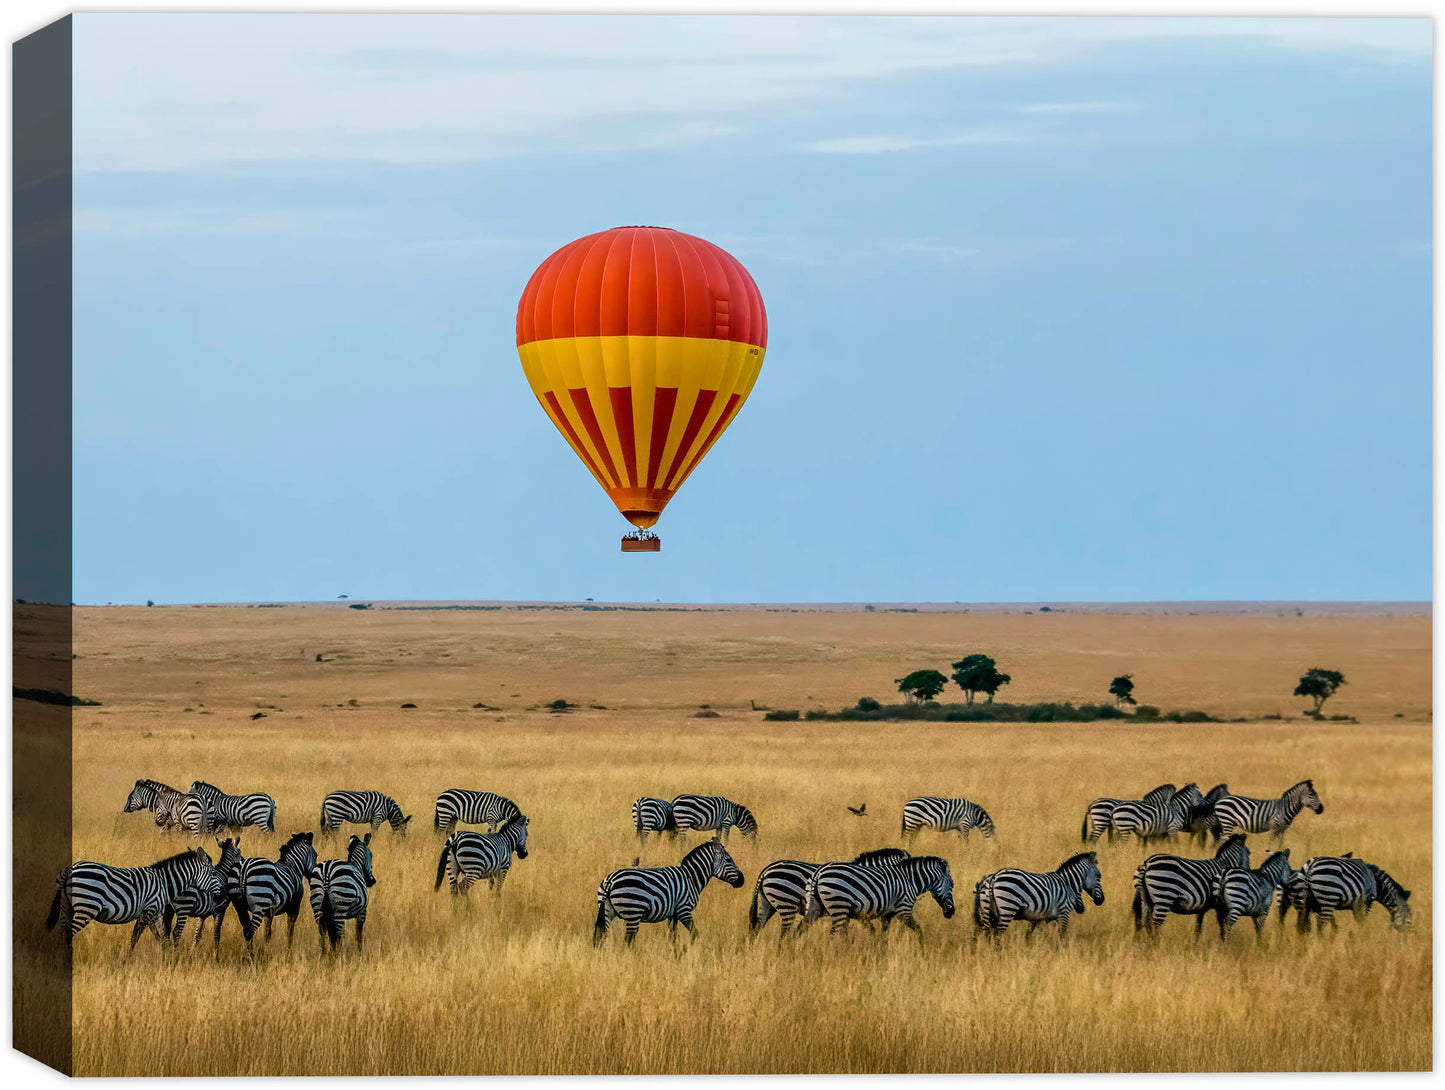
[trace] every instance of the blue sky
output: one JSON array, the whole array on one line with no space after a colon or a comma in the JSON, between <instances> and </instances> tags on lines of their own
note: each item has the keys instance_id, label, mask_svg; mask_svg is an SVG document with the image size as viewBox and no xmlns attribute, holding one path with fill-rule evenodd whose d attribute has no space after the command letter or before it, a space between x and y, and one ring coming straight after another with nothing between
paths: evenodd
<instances>
[{"instance_id":1,"label":"blue sky","mask_svg":"<svg viewBox=\"0 0 1445 1090\"><path fill-rule=\"evenodd\" d=\"M578 599L641 601L1045 601L1199 599L1421 599L1431 597L1431 24L1425 20L159 15L87 14L75 18L75 600ZM619 555L623 521L532 400L514 350L515 303L532 269L557 247L581 235L628 222L669 225L724 245L749 267L769 307L769 355L749 403L664 514L660 555Z\"/></svg>"}]
</instances>

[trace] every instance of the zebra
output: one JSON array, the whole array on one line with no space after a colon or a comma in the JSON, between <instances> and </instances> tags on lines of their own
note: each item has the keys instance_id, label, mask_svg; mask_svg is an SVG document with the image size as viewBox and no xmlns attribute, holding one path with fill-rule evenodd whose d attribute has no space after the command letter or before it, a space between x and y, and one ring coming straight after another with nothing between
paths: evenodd
<instances>
[{"instance_id":1,"label":"zebra","mask_svg":"<svg viewBox=\"0 0 1445 1090\"><path fill-rule=\"evenodd\" d=\"M678 866L654 868L629 867L612 872L603 879L597 890L598 909L593 934L593 946L601 946L613 918L622 918L626 927L625 942L631 945L642 922L667 922L674 944L679 923L685 926L694 942L698 933L692 917L700 895L711 879L716 878L735 888L743 886L744 877L718 837L714 837L686 853Z\"/></svg>"},{"instance_id":2,"label":"zebra","mask_svg":"<svg viewBox=\"0 0 1445 1090\"><path fill-rule=\"evenodd\" d=\"M310 904L317 923L322 950L325 954L328 940L333 954L342 937L346 919L356 920L356 942L358 951L362 949L364 928L368 904L368 889L375 884L370 843L373 834L369 832L363 837L351 835L345 859L328 859L314 864L308 874Z\"/></svg>"},{"instance_id":3,"label":"zebra","mask_svg":"<svg viewBox=\"0 0 1445 1090\"><path fill-rule=\"evenodd\" d=\"M750 931L755 934L776 914L780 917L781 935L786 937L795 922L806 910L806 884L821 865L797 860L778 860L768 865L759 873L749 910ZM863 853L851 861L856 865L877 865L895 862L910 857L906 849L886 848Z\"/></svg>"},{"instance_id":4,"label":"zebra","mask_svg":"<svg viewBox=\"0 0 1445 1090\"><path fill-rule=\"evenodd\" d=\"M1193 840L1198 840L1201 846L1207 843L1211 831L1217 841L1219 837L1217 819L1215 808L1218 800L1229 793L1228 784L1220 783L1211 788L1204 796L1203 802L1192 807L1188 822L1183 831Z\"/></svg>"},{"instance_id":5,"label":"zebra","mask_svg":"<svg viewBox=\"0 0 1445 1090\"><path fill-rule=\"evenodd\" d=\"M836 934L845 927L849 919L880 919L884 933L895 919L915 933L922 946L923 934L913 915L916 900L925 892L930 893L941 908L945 919L954 915L953 882L947 861L937 856L919 856L873 866L831 862L820 867L807 882L805 922L811 924L825 913L830 917L830 934Z\"/></svg>"},{"instance_id":6,"label":"zebra","mask_svg":"<svg viewBox=\"0 0 1445 1090\"><path fill-rule=\"evenodd\" d=\"M1276 889L1288 882L1293 872L1289 864L1289 850L1271 852L1257 869L1230 868L1223 871L1213 880L1212 898L1222 941L1226 941L1240 917L1248 916L1253 920L1258 941L1263 943L1263 923L1274 903Z\"/></svg>"},{"instance_id":7,"label":"zebra","mask_svg":"<svg viewBox=\"0 0 1445 1090\"><path fill-rule=\"evenodd\" d=\"M1302 809L1308 809L1317 814L1322 813L1323 807L1311 780L1304 780L1290 788L1277 798L1258 799L1226 794L1215 803L1215 837L1228 836L1234 833L1272 833L1276 842L1282 841L1285 831Z\"/></svg>"},{"instance_id":8,"label":"zebra","mask_svg":"<svg viewBox=\"0 0 1445 1090\"><path fill-rule=\"evenodd\" d=\"M173 945L178 947L188 921L195 918L197 926L193 945L198 947L208 917L214 920L213 934L215 951L219 956L220 934L224 918L231 903L222 872L216 867L193 883L181 890L163 913L163 931L169 934Z\"/></svg>"},{"instance_id":9,"label":"zebra","mask_svg":"<svg viewBox=\"0 0 1445 1090\"><path fill-rule=\"evenodd\" d=\"M975 935L988 930L997 945L1002 935L1016 918L1031 921L1026 938L1031 938L1039 923L1057 920L1061 939L1066 933L1071 916L1084 910L1082 893L1087 892L1096 906L1105 903L1096 852L1089 851L1077 854L1066 860L1052 872L1035 873L1013 868L1006 868L985 876L975 887Z\"/></svg>"},{"instance_id":10,"label":"zebra","mask_svg":"<svg viewBox=\"0 0 1445 1090\"><path fill-rule=\"evenodd\" d=\"M921 827L935 828L941 832L956 831L965 840L972 828L980 828L986 837L993 838L995 831L993 820L979 805L962 798L918 797L904 804L902 816L902 835L912 843Z\"/></svg>"},{"instance_id":11,"label":"zebra","mask_svg":"<svg viewBox=\"0 0 1445 1090\"><path fill-rule=\"evenodd\" d=\"M1202 930L1204 915L1213 908L1213 881L1224 870L1232 867L1248 869L1250 853L1243 834L1232 834L1223 841L1212 859L1193 859L1159 853L1149 856L1137 869L1133 879L1135 890L1133 909L1136 933L1142 929L1151 934L1156 932L1168 914L1175 913L1196 916L1196 937Z\"/></svg>"},{"instance_id":12,"label":"zebra","mask_svg":"<svg viewBox=\"0 0 1445 1090\"><path fill-rule=\"evenodd\" d=\"M481 834L469 831L458 831L451 834L443 847L438 866L434 891L439 890L444 878L450 877L450 889L453 894L468 892L473 884L485 878L494 893L499 896L511 865L514 851L518 860L528 857L527 844L528 818L520 814L510 819L494 834Z\"/></svg>"},{"instance_id":13,"label":"zebra","mask_svg":"<svg viewBox=\"0 0 1445 1090\"><path fill-rule=\"evenodd\" d=\"M1306 863L1294 888L1299 930L1307 930L1311 913L1318 916L1318 930L1322 932L1326 921L1337 931L1336 911L1348 908L1360 922L1375 902L1383 904L1389 912L1393 929L1404 931L1412 927L1412 916L1408 901L1411 894L1382 869L1350 855L1340 857L1315 857ZM1282 906L1281 919L1286 911Z\"/></svg>"},{"instance_id":14,"label":"zebra","mask_svg":"<svg viewBox=\"0 0 1445 1090\"><path fill-rule=\"evenodd\" d=\"M450 836L458 823L476 825L487 824L489 833L495 833L499 825L520 815L520 809L509 798L490 792L482 792L463 789L450 789L441 793L436 799L434 825L435 829Z\"/></svg>"},{"instance_id":15,"label":"zebra","mask_svg":"<svg viewBox=\"0 0 1445 1090\"><path fill-rule=\"evenodd\" d=\"M276 862L258 856L240 860L239 843L228 840L222 844L222 871L227 875L228 885L246 941L248 955L252 953L256 929L265 921L265 940L270 941L275 917L284 912L288 917L287 946L294 942L294 932L301 905L304 880L317 865L313 832L294 833L280 849Z\"/></svg>"},{"instance_id":16,"label":"zebra","mask_svg":"<svg viewBox=\"0 0 1445 1090\"><path fill-rule=\"evenodd\" d=\"M720 796L702 796L683 793L672 800L674 823L679 834L692 830L716 832L726 843L731 827L737 827L744 836L755 840L758 832L758 825L754 816L747 807Z\"/></svg>"},{"instance_id":17,"label":"zebra","mask_svg":"<svg viewBox=\"0 0 1445 1090\"><path fill-rule=\"evenodd\" d=\"M1115 809L1126 802L1139 801L1151 804L1171 796L1177 790L1174 784L1164 784L1148 792L1142 800L1127 800L1105 797L1098 798L1091 802L1086 810L1081 829L1081 838L1084 844L1095 844L1106 832L1111 842L1114 837L1112 818Z\"/></svg>"},{"instance_id":18,"label":"zebra","mask_svg":"<svg viewBox=\"0 0 1445 1090\"><path fill-rule=\"evenodd\" d=\"M1204 799L1196 783L1189 783L1162 801L1148 802L1125 802L1116 807L1112 816L1112 832L1118 837L1125 840L1137 835L1143 843L1153 839L1172 839L1175 833L1187 828L1195 807L1203 805Z\"/></svg>"},{"instance_id":19,"label":"zebra","mask_svg":"<svg viewBox=\"0 0 1445 1090\"><path fill-rule=\"evenodd\" d=\"M179 808L180 802L186 793L157 781L146 779L138 779L128 797L123 812L129 813L144 809L151 810L157 826L164 829L174 826L173 812Z\"/></svg>"},{"instance_id":20,"label":"zebra","mask_svg":"<svg viewBox=\"0 0 1445 1090\"><path fill-rule=\"evenodd\" d=\"M172 804L171 816L175 825L197 838L202 838L217 828L217 814L214 802L206 796L193 793L186 793L180 799L178 804Z\"/></svg>"},{"instance_id":21,"label":"zebra","mask_svg":"<svg viewBox=\"0 0 1445 1090\"><path fill-rule=\"evenodd\" d=\"M263 793L254 793L243 795L231 795L204 781L195 781L191 786L190 793L210 799L215 809L216 826L236 830L253 825L268 833L275 833L276 803L272 797Z\"/></svg>"},{"instance_id":22,"label":"zebra","mask_svg":"<svg viewBox=\"0 0 1445 1090\"><path fill-rule=\"evenodd\" d=\"M196 847L146 866L131 868L116 867L89 861L79 861L61 871L56 880L57 890L45 923L46 929L52 929L63 920L66 945L71 945L76 935L92 921L110 924L135 923L126 957L130 955L146 927L164 944L161 918L166 909L187 886L206 880L213 868L210 857L202 848Z\"/></svg>"},{"instance_id":23,"label":"zebra","mask_svg":"<svg viewBox=\"0 0 1445 1090\"><path fill-rule=\"evenodd\" d=\"M383 822L389 822L394 833L404 836L407 823L411 821L411 816L404 816L401 807L390 797L379 791L338 790L326 795L321 808L321 829L324 834L334 834L343 822L370 825L375 832Z\"/></svg>"},{"instance_id":24,"label":"zebra","mask_svg":"<svg viewBox=\"0 0 1445 1090\"><path fill-rule=\"evenodd\" d=\"M633 821L639 841L644 843L649 832L660 835L664 832L669 832L674 839L678 834L677 824L672 805L669 801L660 798L642 797L634 801L632 808Z\"/></svg>"}]
</instances>

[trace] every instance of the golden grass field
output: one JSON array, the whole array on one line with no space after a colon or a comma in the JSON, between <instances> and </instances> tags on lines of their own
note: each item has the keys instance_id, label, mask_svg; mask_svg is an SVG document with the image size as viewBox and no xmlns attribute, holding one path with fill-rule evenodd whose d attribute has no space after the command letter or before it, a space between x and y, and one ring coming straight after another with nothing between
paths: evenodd
<instances>
[{"instance_id":1,"label":"golden grass field","mask_svg":"<svg viewBox=\"0 0 1445 1090\"><path fill-rule=\"evenodd\" d=\"M76 941L73 1026L77 1075L156 1075L1425 1069L1431 1066L1431 635L1428 615L1069 613L658 612L354 610L319 607L77 609L75 691L104 703L74 714L74 856L134 866L184 846L121 806L134 779L150 776L185 788L196 777L277 797L279 834L316 827L320 798L332 788L378 788L416 815L407 839L379 831L366 950L324 960L306 909L292 949L279 937L250 965L231 916L220 953L165 955L148 935L125 964L129 928L91 926ZM1049 870L1078 849L1081 812L1097 794L1137 795L1163 781L1227 782L1240 794L1273 795L1312 776L1325 812L1302 815L1285 840L1295 862L1354 849L1414 889L1414 933L1393 933L1382 908L1331 936L1302 938L1271 920L1262 950L1246 922L1223 948L1211 921L1197 943L1189 919L1172 917L1157 944L1135 940L1129 906L1138 846L1101 846L1106 904L1077 918L1063 945L1045 928L1028 944L1020 927L997 952L971 942L973 882L1004 864ZM758 868L777 857L827 860L898 842L900 804L915 794L965 795L986 806L999 827L995 841L923 835L915 849L946 855L957 883L958 914L947 922L928 898L918 912L926 947L905 932L830 939L823 926L780 946L775 923L749 942L746 909ZM711 884L700 899L697 943L676 956L663 926L646 926L631 950L616 929L600 952L590 945L598 879L639 852L628 812L635 796L720 792L751 806L762 827L756 846L731 838L744 889ZM1200 725L1067 724L767 723L749 706L842 708L865 694L888 700L894 677L981 649L1016 678L1004 698L1099 700L1115 673L1133 672L1140 701L1251 720ZM466 905L431 889L441 840L431 830L434 796L453 785L500 791L530 815L530 859L516 862L500 902L478 889ZM1326 710L1358 716L1359 724L1305 722L1290 691L1303 669L1340 668L1350 680ZM673 864L683 848L651 840L643 862ZM248 833L245 853L273 855L281 839ZM560 716L540 706L560 696L581 706ZM869 817L856 820L844 807L867 801ZM707 703L721 718L692 718Z\"/></svg>"}]
</instances>

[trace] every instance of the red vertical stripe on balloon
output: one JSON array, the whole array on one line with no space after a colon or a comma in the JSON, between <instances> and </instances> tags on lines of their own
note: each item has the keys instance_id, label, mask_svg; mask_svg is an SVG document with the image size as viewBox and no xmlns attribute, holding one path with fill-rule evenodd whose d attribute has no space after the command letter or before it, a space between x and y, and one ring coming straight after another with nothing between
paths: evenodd
<instances>
[{"instance_id":1,"label":"red vertical stripe on balloon","mask_svg":"<svg viewBox=\"0 0 1445 1090\"><path fill-rule=\"evenodd\" d=\"M568 438L573 448L596 477L603 478L604 475L591 457L562 409L556 396L552 391L547 391L542 395L551 409L554 418L559 424Z\"/></svg>"},{"instance_id":2,"label":"red vertical stripe on balloon","mask_svg":"<svg viewBox=\"0 0 1445 1090\"><path fill-rule=\"evenodd\" d=\"M679 481L687 477L704 456L729 423L741 402L741 395L735 393L730 395L727 405L696 454L678 476Z\"/></svg>"},{"instance_id":3,"label":"red vertical stripe on balloon","mask_svg":"<svg viewBox=\"0 0 1445 1090\"><path fill-rule=\"evenodd\" d=\"M645 488L660 488L659 468L675 408L678 390L674 386L655 389L652 427L649 450L649 461Z\"/></svg>"},{"instance_id":4,"label":"red vertical stripe on balloon","mask_svg":"<svg viewBox=\"0 0 1445 1090\"><path fill-rule=\"evenodd\" d=\"M620 479L603 436L585 388L573 388L568 392L588 434L592 440L610 476L613 486L620 486Z\"/></svg>"},{"instance_id":5,"label":"red vertical stripe on balloon","mask_svg":"<svg viewBox=\"0 0 1445 1090\"><path fill-rule=\"evenodd\" d=\"M629 487L637 487L638 485L632 394L631 387L608 387L614 421L623 452L623 456L628 478L622 483Z\"/></svg>"},{"instance_id":6,"label":"red vertical stripe on balloon","mask_svg":"<svg viewBox=\"0 0 1445 1090\"><path fill-rule=\"evenodd\" d=\"M689 450L700 428L707 413L716 397L717 391L709 390L700 390L691 415L671 464L661 480L662 486L666 487Z\"/></svg>"}]
</instances>

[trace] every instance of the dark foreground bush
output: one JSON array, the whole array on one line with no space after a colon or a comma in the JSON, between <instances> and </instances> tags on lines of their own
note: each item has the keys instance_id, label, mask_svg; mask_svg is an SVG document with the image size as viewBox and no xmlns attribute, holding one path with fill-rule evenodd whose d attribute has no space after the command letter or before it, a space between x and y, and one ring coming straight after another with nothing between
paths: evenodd
<instances>
[{"instance_id":1,"label":"dark foreground bush","mask_svg":"<svg viewBox=\"0 0 1445 1090\"><path fill-rule=\"evenodd\" d=\"M772 721L797 721L800 717L800 710L792 709L794 710L770 710L764 714L764 719Z\"/></svg>"}]
</instances>

